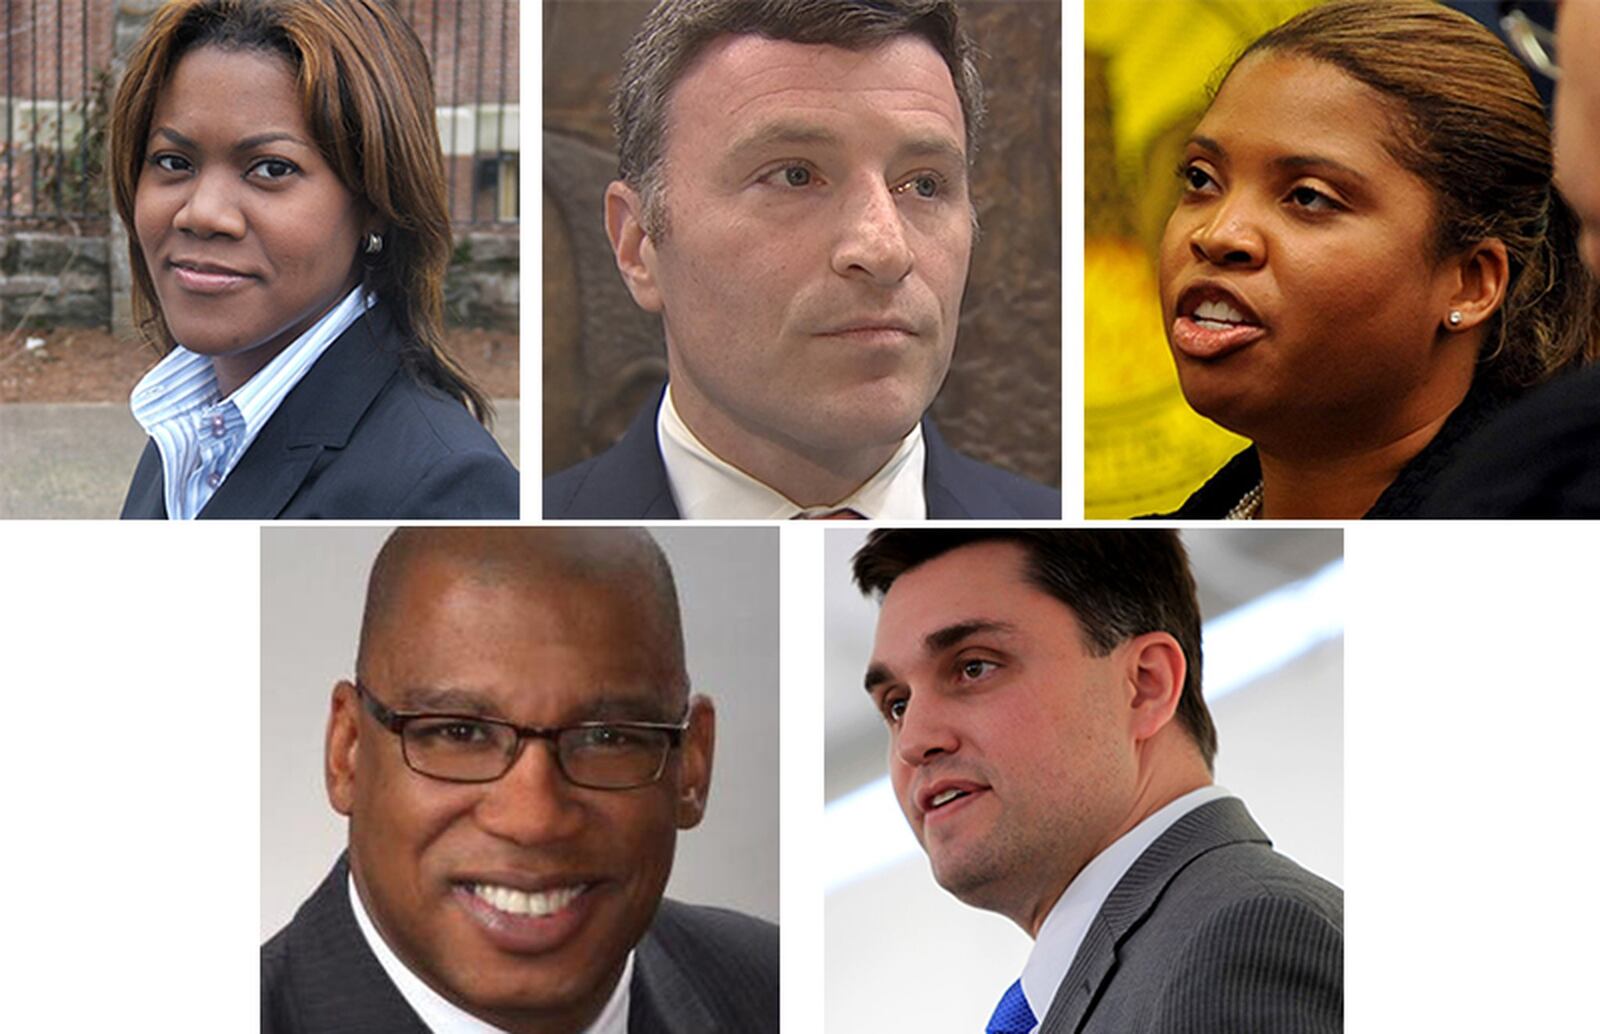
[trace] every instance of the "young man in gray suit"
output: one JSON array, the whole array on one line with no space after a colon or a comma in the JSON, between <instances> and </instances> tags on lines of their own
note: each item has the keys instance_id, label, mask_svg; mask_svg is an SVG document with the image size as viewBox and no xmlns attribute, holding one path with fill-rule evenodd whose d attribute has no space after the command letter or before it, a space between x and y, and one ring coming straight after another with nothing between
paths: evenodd
<instances>
[{"instance_id":1,"label":"young man in gray suit","mask_svg":"<svg viewBox=\"0 0 1600 1034\"><path fill-rule=\"evenodd\" d=\"M1216 733L1201 693L1199 609L1185 551L1173 531L991 530L878 530L856 556L853 571L862 591L881 596L882 607L866 686L890 730L890 782L939 883L963 902L1010 917L1036 940L1019 980L1002 997L988 1028L991 1034L1198 1034L1334 1032L1342 1029L1342 891L1275 852L1242 803L1211 783Z\"/></svg>"},{"instance_id":2,"label":"young man in gray suit","mask_svg":"<svg viewBox=\"0 0 1600 1034\"><path fill-rule=\"evenodd\" d=\"M262 1030L274 1034L509 1032L517 1034L737 1034L777 1030L777 928L737 913L663 901L678 831L700 823L709 789L715 717L711 701L688 691L678 601L665 555L638 529L404 528L390 537L372 567L354 681L335 686L327 731L325 775L330 803L349 820L349 850L288 926L262 947Z\"/></svg>"}]
</instances>

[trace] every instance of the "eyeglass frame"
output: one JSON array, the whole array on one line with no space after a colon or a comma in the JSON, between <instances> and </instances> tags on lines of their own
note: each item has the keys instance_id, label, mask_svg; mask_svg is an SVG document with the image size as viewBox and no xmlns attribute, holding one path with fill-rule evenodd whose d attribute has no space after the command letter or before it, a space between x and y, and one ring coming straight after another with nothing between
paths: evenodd
<instances>
[{"instance_id":1,"label":"eyeglass frame","mask_svg":"<svg viewBox=\"0 0 1600 1034\"><path fill-rule=\"evenodd\" d=\"M1502 2L1500 6L1499 25L1512 49L1523 62L1552 81L1560 81L1561 69L1554 55L1556 36L1554 31L1537 22L1515 2Z\"/></svg>"},{"instance_id":2,"label":"eyeglass frame","mask_svg":"<svg viewBox=\"0 0 1600 1034\"><path fill-rule=\"evenodd\" d=\"M683 719L678 723L631 721L590 721L561 726L522 726L508 720L455 712L417 712L391 709L360 681L352 683L367 712L384 727L399 738L403 760L411 771L426 778L462 785L482 785L498 781L514 768L522 753L525 742L531 739L547 740L550 744L557 768L565 780L575 786L602 791L625 791L653 785L661 780L672 752L682 746L683 737L690 725L690 711L686 709ZM422 770L410 759L404 729L411 722L424 719L451 719L500 726L512 730L516 738L505 767L496 776L480 779L464 779L442 776ZM654 773L646 781L620 786L595 785L575 779L568 771L559 746L558 738L562 733L597 728L610 728L664 732L668 737L668 747L662 753Z\"/></svg>"}]
</instances>

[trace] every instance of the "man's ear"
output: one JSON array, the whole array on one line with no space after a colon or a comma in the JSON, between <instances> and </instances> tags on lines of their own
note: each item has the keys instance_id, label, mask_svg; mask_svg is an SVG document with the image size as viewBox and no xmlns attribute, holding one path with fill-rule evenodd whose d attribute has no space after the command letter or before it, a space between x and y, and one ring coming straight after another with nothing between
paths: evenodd
<instances>
[{"instance_id":1,"label":"man's ear","mask_svg":"<svg viewBox=\"0 0 1600 1034\"><path fill-rule=\"evenodd\" d=\"M1183 650L1174 637L1167 632L1150 632L1130 639L1118 648L1123 654L1123 673L1132 690L1130 703L1131 731L1135 742L1147 741L1170 723L1180 702L1186 676L1187 665Z\"/></svg>"},{"instance_id":2,"label":"man's ear","mask_svg":"<svg viewBox=\"0 0 1600 1034\"><path fill-rule=\"evenodd\" d=\"M703 818L709 793L715 737L715 711L711 699L697 693L690 699L689 728L684 734L676 810L676 822L679 829L689 829L698 825Z\"/></svg>"},{"instance_id":3,"label":"man's ear","mask_svg":"<svg viewBox=\"0 0 1600 1034\"><path fill-rule=\"evenodd\" d=\"M325 784L330 804L336 812L349 817L354 806L357 759L359 747L359 716L360 706L354 686L349 681L340 681L333 690L325 739Z\"/></svg>"},{"instance_id":4,"label":"man's ear","mask_svg":"<svg viewBox=\"0 0 1600 1034\"><path fill-rule=\"evenodd\" d=\"M622 181L613 181L607 188L604 198L605 227L622 277L636 303L648 312L662 312L662 301L654 270L656 258L654 244L645 229L643 201L637 193Z\"/></svg>"},{"instance_id":5,"label":"man's ear","mask_svg":"<svg viewBox=\"0 0 1600 1034\"><path fill-rule=\"evenodd\" d=\"M1503 303L1509 280L1509 260L1505 244L1495 237L1474 244L1449 262L1455 273L1455 281L1447 309L1439 314L1441 326L1446 332L1461 332L1483 325Z\"/></svg>"}]
</instances>

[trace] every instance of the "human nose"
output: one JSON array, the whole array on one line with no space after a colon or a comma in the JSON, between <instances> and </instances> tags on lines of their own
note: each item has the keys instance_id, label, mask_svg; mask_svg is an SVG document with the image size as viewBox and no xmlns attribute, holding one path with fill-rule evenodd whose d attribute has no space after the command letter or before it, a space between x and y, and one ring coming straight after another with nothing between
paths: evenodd
<instances>
[{"instance_id":1,"label":"human nose","mask_svg":"<svg viewBox=\"0 0 1600 1034\"><path fill-rule=\"evenodd\" d=\"M234 194L229 174L222 172L201 172L193 178L188 193L173 219L174 228L201 238L220 236L238 239L244 235L245 221Z\"/></svg>"},{"instance_id":2,"label":"human nose","mask_svg":"<svg viewBox=\"0 0 1600 1034\"><path fill-rule=\"evenodd\" d=\"M490 834L523 846L532 846L571 838L582 828L584 809L558 764L553 744L543 740L523 740L520 754L509 770L499 779L486 785L487 789L475 812L479 825Z\"/></svg>"},{"instance_id":3,"label":"human nose","mask_svg":"<svg viewBox=\"0 0 1600 1034\"><path fill-rule=\"evenodd\" d=\"M1246 201L1229 198L1217 203L1209 215L1196 226L1190 236L1189 244L1192 255L1203 263L1222 267L1256 268L1265 260L1265 242L1257 222Z\"/></svg>"},{"instance_id":4,"label":"human nose","mask_svg":"<svg viewBox=\"0 0 1600 1034\"><path fill-rule=\"evenodd\" d=\"M960 739L944 708L925 694L921 700L908 701L893 741L893 751L902 763L913 768L927 763L939 757L956 752L960 746Z\"/></svg>"},{"instance_id":5,"label":"human nose","mask_svg":"<svg viewBox=\"0 0 1600 1034\"><path fill-rule=\"evenodd\" d=\"M882 286L891 287L904 280L913 267L914 256L907 240L903 217L889 188L881 183L874 183L865 189L848 196L840 234L833 258L833 270L843 277L865 279Z\"/></svg>"}]
</instances>

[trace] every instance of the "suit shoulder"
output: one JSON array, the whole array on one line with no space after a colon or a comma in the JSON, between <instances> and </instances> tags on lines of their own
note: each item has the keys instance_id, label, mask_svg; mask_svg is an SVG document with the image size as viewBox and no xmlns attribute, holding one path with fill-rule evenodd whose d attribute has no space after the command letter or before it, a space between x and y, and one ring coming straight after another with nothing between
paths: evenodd
<instances>
[{"instance_id":1,"label":"suit shoulder","mask_svg":"<svg viewBox=\"0 0 1600 1034\"><path fill-rule=\"evenodd\" d=\"M924 431L928 449L930 516L936 516L939 505L933 496L947 492L959 499L971 518L992 518L1059 519L1061 515L1061 495L1059 491L955 450L941 438L931 424L924 424Z\"/></svg>"},{"instance_id":2,"label":"suit shoulder","mask_svg":"<svg viewBox=\"0 0 1600 1034\"><path fill-rule=\"evenodd\" d=\"M690 904L664 899L661 904L652 931L667 942L675 941L687 950L740 955L758 963L770 963L775 977L778 954L779 929L776 924L729 909Z\"/></svg>"},{"instance_id":3,"label":"suit shoulder","mask_svg":"<svg viewBox=\"0 0 1600 1034\"><path fill-rule=\"evenodd\" d=\"M373 470L385 470L395 498L384 508L393 516L416 518L517 518L520 510L520 474L489 431L460 402L417 383L401 371L359 425L344 453Z\"/></svg>"},{"instance_id":4,"label":"suit shoulder","mask_svg":"<svg viewBox=\"0 0 1600 1034\"><path fill-rule=\"evenodd\" d=\"M1203 855L1175 879L1152 921L1162 932L1154 938L1164 943L1161 988L1154 998L1153 1030L1176 1034L1197 1034L1220 1030L1270 1030L1292 1034L1337 1034L1343 1026L1343 965L1342 890L1261 844L1235 844Z\"/></svg>"},{"instance_id":5,"label":"suit shoulder","mask_svg":"<svg viewBox=\"0 0 1600 1034\"><path fill-rule=\"evenodd\" d=\"M1181 896L1194 894L1209 898L1218 909L1249 901L1264 901L1301 906L1342 931L1343 892L1340 888L1262 843L1244 842L1230 844L1202 854L1174 879L1170 893Z\"/></svg>"},{"instance_id":6,"label":"suit shoulder","mask_svg":"<svg viewBox=\"0 0 1600 1034\"><path fill-rule=\"evenodd\" d=\"M542 485L542 515L545 519L584 515L569 513L576 495L599 461L600 455L585 460L573 466L544 478Z\"/></svg>"}]
</instances>

